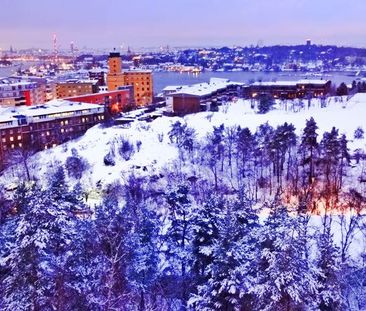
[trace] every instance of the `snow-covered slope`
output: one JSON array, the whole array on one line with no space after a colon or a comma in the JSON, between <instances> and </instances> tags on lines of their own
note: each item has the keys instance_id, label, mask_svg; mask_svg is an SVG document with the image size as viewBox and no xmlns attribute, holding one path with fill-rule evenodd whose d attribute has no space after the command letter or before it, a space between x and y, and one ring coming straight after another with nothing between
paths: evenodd
<instances>
[{"instance_id":1,"label":"snow-covered slope","mask_svg":"<svg viewBox=\"0 0 366 311\"><path fill-rule=\"evenodd\" d=\"M339 129L340 134L345 133L350 141L349 145L352 150L359 148L365 149L366 145L365 139L353 140L353 135L356 128L362 126L365 130L366 102L366 94L357 94L349 100L345 98L331 98L327 100L325 108L321 108L320 100L312 100L310 108L306 100L304 108L297 112L293 111L293 102L278 103L275 109L266 114L257 114L251 107L251 101L241 100L221 106L219 112L205 112L189 115L183 118L173 117L161 117L150 123L142 121L136 121L128 128L120 126L105 128L99 125L88 130L84 136L76 140L71 141L52 149L39 152L30 161L33 175L42 180L57 163L63 163L70 155L73 148L90 163L90 167L83 177L83 183L92 186L99 182L103 185L111 183L115 180L121 180L132 171L141 172L145 171L151 174L158 172L160 168L167 165L177 158L178 152L175 146L171 144L168 135L172 124L178 120L185 122L191 127L195 129L198 139L202 138L216 126L223 124L229 126L238 125L249 128L254 132L260 124L267 122L274 127L286 122L294 124L297 134L300 135L307 119L313 116L319 128L318 132L321 138L324 131L329 131L334 126ZM116 166L106 166L103 161L104 156L110 151L114 143L124 138L136 145L141 140L141 150L135 153L129 161L124 160L116 151ZM17 174L13 168L4 173L0 181L5 184L16 178Z\"/></svg>"}]
</instances>

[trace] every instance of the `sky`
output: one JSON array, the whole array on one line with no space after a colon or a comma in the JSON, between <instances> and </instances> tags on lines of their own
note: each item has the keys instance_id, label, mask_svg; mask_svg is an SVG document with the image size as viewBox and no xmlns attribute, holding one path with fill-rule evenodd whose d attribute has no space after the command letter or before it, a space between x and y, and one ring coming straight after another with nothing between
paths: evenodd
<instances>
[{"instance_id":1,"label":"sky","mask_svg":"<svg viewBox=\"0 0 366 311\"><path fill-rule=\"evenodd\" d=\"M68 49L72 40L77 47L101 48L126 47L188 46L245 46L260 43L265 45L284 44L302 44L309 38L314 43L366 47L366 0L361 0L0 0L0 48L8 49L11 45L15 48L52 48L52 34L57 34L59 48Z\"/></svg>"}]
</instances>

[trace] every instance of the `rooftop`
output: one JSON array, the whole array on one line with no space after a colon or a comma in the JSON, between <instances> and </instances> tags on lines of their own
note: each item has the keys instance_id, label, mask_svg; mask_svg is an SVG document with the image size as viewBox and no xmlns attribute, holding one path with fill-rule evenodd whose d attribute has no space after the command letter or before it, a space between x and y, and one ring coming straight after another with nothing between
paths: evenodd
<instances>
[{"instance_id":1,"label":"rooftop","mask_svg":"<svg viewBox=\"0 0 366 311\"><path fill-rule=\"evenodd\" d=\"M57 82L60 84L68 84L72 83L76 84L80 83L78 84L97 84L99 81L96 79L69 79L65 81Z\"/></svg>"},{"instance_id":2,"label":"rooftop","mask_svg":"<svg viewBox=\"0 0 366 311\"><path fill-rule=\"evenodd\" d=\"M52 100L42 105L22 107L16 107L4 108L0 109L0 122L6 122L15 120L17 117L21 116L32 117L44 115L49 115L68 112L73 112L83 110L89 110L101 108L101 106L85 103L68 101L66 100Z\"/></svg>"},{"instance_id":3,"label":"rooftop","mask_svg":"<svg viewBox=\"0 0 366 311\"><path fill-rule=\"evenodd\" d=\"M296 86L301 84L305 84L322 85L326 84L329 80L322 80L318 79L318 80L313 79L315 80L301 79L303 80L293 81L276 81L260 82L256 82L251 85L258 86Z\"/></svg>"},{"instance_id":4,"label":"rooftop","mask_svg":"<svg viewBox=\"0 0 366 311\"><path fill-rule=\"evenodd\" d=\"M240 86L244 85L243 83L233 82L227 79L213 78L211 78L209 83L202 83L196 84L189 86L182 86L180 90L179 90L175 93L172 95L177 95L181 94L195 96L201 96L199 97L207 96L219 90L225 89L225 88L229 86L236 85Z\"/></svg>"}]
</instances>

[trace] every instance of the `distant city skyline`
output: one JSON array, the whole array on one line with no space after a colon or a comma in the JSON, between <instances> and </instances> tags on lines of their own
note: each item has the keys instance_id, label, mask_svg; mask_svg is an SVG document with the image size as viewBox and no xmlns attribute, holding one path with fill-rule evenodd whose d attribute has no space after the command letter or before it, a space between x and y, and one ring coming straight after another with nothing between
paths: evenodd
<instances>
[{"instance_id":1,"label":"distant city skyline","mask_svg":"<svg viewBox=\"0 0 366 311\"><path fill-rule=\"evenodd\" d=\"M127 1L111 0L107 2L102 0L77 1L67 0L60 1L38 0L24 1L0 0L0 48L7 49L11 46L17 49L30 48L52 49L52 34L57 33L58 45L61 49L69 49L71 40L79 48L87 47L92 48L132 47L181 46L218 46L249 45L261 42L265 45L284 44L305 44L306 39L311 39L313 43L346 46L366 47L366 20L363 15L366 10L366 2L362 0L283 0L279 1L267 0L154 0Z\"/></svg>"}]
</instances>

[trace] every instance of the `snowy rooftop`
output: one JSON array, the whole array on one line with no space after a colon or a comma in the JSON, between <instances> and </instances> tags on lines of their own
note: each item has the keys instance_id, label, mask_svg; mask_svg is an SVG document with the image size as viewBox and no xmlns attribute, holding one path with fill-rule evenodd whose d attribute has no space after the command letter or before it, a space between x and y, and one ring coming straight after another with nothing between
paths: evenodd
<instances>
[{"instance_id":1,"label":"snowy rooftop","mask_svg":"<svg viewBox=\"0 0 366 311\"><path fill-rule=\"evenodd\" d=\"M188 86L183 86L180 90L173 94L173 95L178 94L182 94L202 97L203 96L207 96L219 90L225 89L229 86L234 85L244 85L243 83L233 82L227 79L213 78L211 78L209 83L201 83Z\"/></svg>"},{"instance_id":2,"label":"snowy rooftop","mask_svg":"<svg viewBox=\"0 0 366 311\"><path fill-rule=\"evenodd\" d=\"M128 73L126 74L131 73L152 73L152 71L150 70L148 70L134 69L133 68L128 70L123 70L122 74L123 73Z\"/></svg>"},{"instance_id":3,"label":"snowy rooftop","mask_svg":"<svg viewBox=\"0 0 366 311\"><path fill-rule=\"evenodd\" d=\"M188 87L185 85L181 85L179 86L173 85L169 86L167 86L162 90L166 92L169 91L178 91L176 90L180 89L184 87Z\"/></svg>"},{"instance_id":4,"label":"snowy rooftop","mask_svg":"<svg viewBox=\"0 0 366 311\"><path fill-rule=\"evenodd\" d=\"M5 108L0 110L0 122L5 122L13 120L17 116L23 115L26 116L31 117L43 115L48 115L60 113L71 112L83 110L90 110L94 109L101 108L99 105L83 103L75 102L64 100L53 100L42 105L22 107L17 107Z\"/></svg>"},{"instance_id":5,"label":"snowy rooftop","mask_svg":"<svg viewBox=\"0 0 366 311\"><path fill-rule=\"evenodd\" d=\"M59 83L59 84L74 83L86 83L84 84L88 83L95 84L99 82L97 79L68 79L68 80L60 82Z\"/></svg>"},{"instance_id":6,"label":"snowy rooftop","mask_svg":"<svg viewBox=\"0 0 366 311\"><path fill-rule=\"evenodd\" d=\"M329 80L312 79L313 80L303 79L302 80L292 81L276 81L260 82L256 82L251 85L258 86L296 86L300 84L305 84L322 85L326 84Z\"/></svg>"},{"instance_id":7,"label":"snowy rooftop","mask_svg":"<svg viewBox=\"0 0 366 311\"><path fill-rule=\"evenodd\" d=\"M7 78L0 78L0 84L5 85L10 85L14 86L23 85L27 85L34 84L34 82L26 81L19 81L19 79Z\"/></svg>"}]
</instances>

